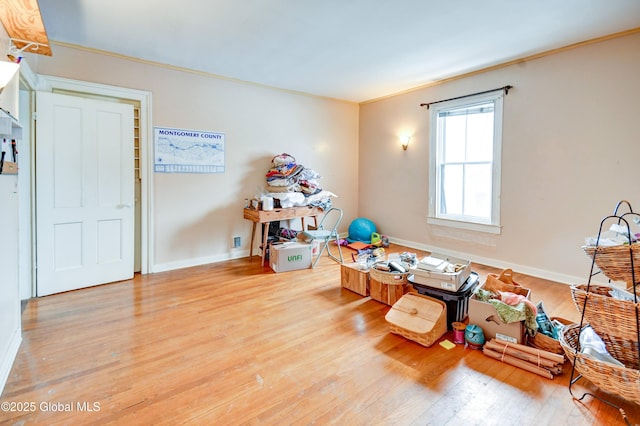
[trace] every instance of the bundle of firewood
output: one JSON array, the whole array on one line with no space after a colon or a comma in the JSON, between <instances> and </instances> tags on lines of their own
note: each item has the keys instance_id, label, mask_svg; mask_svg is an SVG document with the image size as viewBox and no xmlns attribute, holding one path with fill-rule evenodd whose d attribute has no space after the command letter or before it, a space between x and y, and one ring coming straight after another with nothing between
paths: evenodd
<instances>
[{"instance_id":1,"label":"bundle of firewood","mask_svg":"<svg viewBox=\"0 0 640 426\"><path fill-rule=\"evenodd\" d=\"M554 353L515 343L511 343L497 339L492 339L484 345L483 352L485 355L500 361L523 369L552 380L554 376L562 373L562 366L565 360L564 356Z\"/></svg>"}]
</instances>

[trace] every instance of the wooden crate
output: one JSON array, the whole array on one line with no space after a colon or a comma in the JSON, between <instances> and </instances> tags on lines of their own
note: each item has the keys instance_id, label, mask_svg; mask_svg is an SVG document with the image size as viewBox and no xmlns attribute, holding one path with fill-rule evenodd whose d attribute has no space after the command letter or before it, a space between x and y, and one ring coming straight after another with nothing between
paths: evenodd
<instances>
[{"instance_id":1,"label":"wooden crate","mask_svg":"<svg viewBox=\"0 0 640 426\"><path fill-rule=\"evenodd\" d=\"M369 296L369 275L368 271L360 270L357 263L341 264L341 286L360 295L365 296Z\"/></svg>"}]
</instances>

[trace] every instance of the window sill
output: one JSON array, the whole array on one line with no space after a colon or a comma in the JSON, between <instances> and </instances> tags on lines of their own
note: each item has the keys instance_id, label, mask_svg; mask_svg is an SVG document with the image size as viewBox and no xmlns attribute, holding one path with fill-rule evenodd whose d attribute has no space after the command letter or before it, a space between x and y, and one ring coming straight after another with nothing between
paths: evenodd
<instances>
[{"instance_id":1,"label":"window sill","mask_svg":"<svg viewBox=\"0 0 640 426\"><path fill-rule=\"evenodd\" d=\"M491 234L501 234L501 226L497 225L484 224L451 220L429 217L428 216L427 221L428 224L441 226L474 231L486 233Z\"/></svg>"}]
</instances>

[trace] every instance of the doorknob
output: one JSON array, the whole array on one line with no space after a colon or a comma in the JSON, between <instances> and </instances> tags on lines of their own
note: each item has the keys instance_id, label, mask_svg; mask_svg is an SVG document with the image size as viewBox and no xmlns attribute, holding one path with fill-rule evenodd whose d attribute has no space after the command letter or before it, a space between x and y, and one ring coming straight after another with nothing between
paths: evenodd
<instances>
[{"instance_id":1,"label":"doorknob","mask_svg":"<svg viewBox=\"0 0 640 426\"><path fill-rule=\"evenodd\" d=\"M131 208L133 207L133 203L123 203L125 204L121 204L116 207L120 209L127 208Z\"/></svg>"}]
</instances>

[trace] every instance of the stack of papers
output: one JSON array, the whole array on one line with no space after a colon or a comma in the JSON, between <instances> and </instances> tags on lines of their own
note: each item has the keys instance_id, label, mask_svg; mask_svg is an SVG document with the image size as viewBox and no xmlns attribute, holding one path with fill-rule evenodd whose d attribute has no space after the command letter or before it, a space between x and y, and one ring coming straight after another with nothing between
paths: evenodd
<instances>
[{"instance_id":1,"label":"stack of papers","mask_svg":"<svg viewBox=\"0 0 640 426\"><path fill-rule=\"evenodd\" d=\"M417 267L424 270L436 272L443 272L447 267L450 263L445 260L431 256L427 256L422 259L418 262Z\"/></svg>"}]
</instances>

